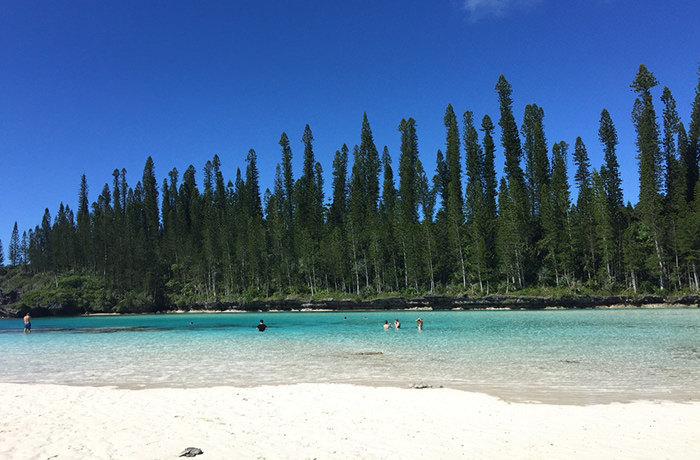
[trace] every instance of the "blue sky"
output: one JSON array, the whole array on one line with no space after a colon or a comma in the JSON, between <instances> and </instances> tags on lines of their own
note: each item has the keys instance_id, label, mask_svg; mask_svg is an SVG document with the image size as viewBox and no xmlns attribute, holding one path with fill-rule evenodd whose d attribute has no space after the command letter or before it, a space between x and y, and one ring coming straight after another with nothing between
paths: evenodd
<instances>
[{"instance_id":1,"label":"blue sky","mask_svg":"<svg viewBox=\"0 0 700 460\"><path fill-rule=\"evenodd\" d=\"M314 153L323 166L326 183L330 185L333 155L343 144L358 145L363 112L367 112L377 148L388 147L397 168L400 142L399 120L410 117L416 119L420 157L432 177L437 151L445 146L444 112L451 103L460 121L465 110L472 110L478 122L487 113L496 123L499 115L495 84L502 73L513 87L514 111L520 125L525 104L536 103L544 109L548 146L564 139L572 150L576 137L581 135L596 170L604 162L597 132L601 109L608 108L619 134L618 152L626 200L637 203L637 166L631 112L634 96L628 87L643 62L661 82L655 93L657 113L661 114L660 92L665 85L671 88L686 126L698 81L700 58L700 16L697 2L689 0L403 0L313 1L309 0L165 1L126 0L112 1L0 0L0 239L6 252L15 220L21 233L40 223L45 207L54 217L61 201L76 210L81 174L87 174L90 202L95 200L115 168L126 168L129 185L136 186L148 156L154 159L159 185L173 167L182 174L191 163L198 170L198 186L205 163L218 153L225 179L233 180L249 149L257 150L262 189L272 186L273 173L281 155L278 143L282 132L288 133L294 153L295 177L299 176L303 152L301 137L307 123L314 133ZM503 159L499 144L497 168L502 169Z\"/></svg>"}]
</instances>

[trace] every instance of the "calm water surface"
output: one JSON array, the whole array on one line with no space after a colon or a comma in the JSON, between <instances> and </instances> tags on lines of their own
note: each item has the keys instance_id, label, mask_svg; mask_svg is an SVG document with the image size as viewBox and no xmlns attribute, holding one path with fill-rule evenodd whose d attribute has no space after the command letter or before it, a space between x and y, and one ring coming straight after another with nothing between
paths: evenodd
<instances>
[{"instance_id":1,"label":"calm water surface","mask_svg":"<svg viewBox=\"0 0 700 460\"><path fill-rule=\"evenodd\" d=\"M106 385L127 388L277 385L305 382L407 387L421 385L486 392L509 400L578 403L588 403L650 399L682 401L700 400L700 309L621 310L483 311L304 312L192 314L34 318L32 335L24 335L22 319L0 319L0 382L47 383L74 385ZM399 317L402 328L383 331L382 322ZM261 334L254 326L262 319L270 326ZM425 320L424 331L418 331L414 320L420 316Z\"/></svg>"}]
</instances>

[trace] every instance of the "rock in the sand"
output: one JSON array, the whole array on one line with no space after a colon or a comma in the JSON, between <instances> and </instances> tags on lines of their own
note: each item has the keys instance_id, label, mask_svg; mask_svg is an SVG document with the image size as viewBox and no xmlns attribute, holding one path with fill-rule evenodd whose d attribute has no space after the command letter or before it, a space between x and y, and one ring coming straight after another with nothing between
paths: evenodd
<instances>
[{"instance_id":1,"label":"rock in the sand","mask_svg":"<svg viewBox=\"0 0 700 460\"><path fill-rule=\"evenodd\" d=\"M203 454L203 451L201 449L194 447L186 447L179 456L180 457L193 457L200 454Z\"/></svg>"},{"instance_id":2,"label":"rock in the sand","mask_svg":"<svg viewBox=\"0 0 700 460\"><path fill-rule=\"evenodd\" d=\"M426 389L433 388L431 387L433 386L422 383L417 383L419 384L415 384L411 385L411 388L416 389Z\"/></svg>"}]
</instances>

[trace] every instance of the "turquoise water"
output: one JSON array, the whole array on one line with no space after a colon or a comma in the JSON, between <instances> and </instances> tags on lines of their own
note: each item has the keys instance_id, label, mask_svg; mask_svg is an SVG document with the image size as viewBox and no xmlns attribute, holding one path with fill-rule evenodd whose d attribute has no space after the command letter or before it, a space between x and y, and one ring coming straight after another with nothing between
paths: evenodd
<instances>
[{"instance_id":1,"label":"turquoise water","mask_svg":"<svg viewBox=\"0 0 700 460\"><path fill-rule=\"evenodd\" d=\"M68 318L34 318L32 335L22 334L22 319L0 319L0 382L104 385L124 388L232 386L303 383L342 383L404 387L423 385L486 392L509 400L584 403L654 399L685 401L700 399L700 309L632 309L622 310L480 311L298 312L99 316ZM381 324L397 317L402 321L402 329L384 331ZM263 318L269 328L261 334L254 326ZM424 331L418 331L414 322L419 315L425 320Z\"/></svg>"}]
</instances>

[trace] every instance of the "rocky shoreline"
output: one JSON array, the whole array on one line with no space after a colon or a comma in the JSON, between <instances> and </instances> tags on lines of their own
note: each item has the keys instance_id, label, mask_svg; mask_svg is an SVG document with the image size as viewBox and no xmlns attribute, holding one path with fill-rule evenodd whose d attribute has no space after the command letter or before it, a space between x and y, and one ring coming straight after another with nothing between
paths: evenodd
<instances>
[{"instance_id":1,"label":"rocky shoreline","mask_svg":"<svg viewBox=\"0 0 700 460\"><path fill-rule=\"evenodd\" d=\"M481 297L469 296L448 296L426 295L417 297L387 297L364 300L342 299L307 299L293 298L258 300L246 302L222 302L192 305L188 308L138 309L120 313L158 313L198 311L213 312L240 311L244 312L277 311L358 311L412 310L529 310L562 309L619 308L669 308L673 307L696 308L700 307L700 295L668 297L649 295L636 297L614 296L570 296L562 298L506 295L494 295ZM57 316L74 316L97 313L72 305L55 304L17 307L16 303L21 299L21 293L0 291L0 317L11 318L21 317L28 313L34 317Z\"/></svg>"}]
</instances>

